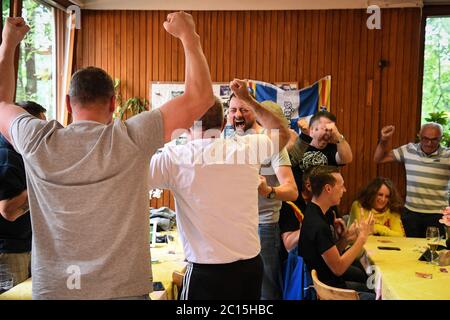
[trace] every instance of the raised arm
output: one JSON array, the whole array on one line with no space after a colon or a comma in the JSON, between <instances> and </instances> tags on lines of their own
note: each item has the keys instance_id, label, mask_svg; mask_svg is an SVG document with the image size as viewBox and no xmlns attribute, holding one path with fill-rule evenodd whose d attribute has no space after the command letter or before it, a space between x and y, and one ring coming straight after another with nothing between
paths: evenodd
<instances>
[{"instance_id":1,"label":"raised arm","mask_svg":"<svg viewBox=\"0 0 450 320\"><path fill-rule=\"evenodd\" d=\"M267 129L267 134L273 142L278 138L278 151L282 150L289 140L290 136L289 130L284 124L281 118L277 115L261 104L256 101L250 94L247 89L247 85L245 81L237 79L230 82L230 87L233 92L239 100L240 100L244 103L253 109L256 114L257 119L261 126ZM277 129L275 130L269 130L271 129Z\"/></svg>"},{"instance_id":2,"label":"raised arm","mask_svg":"<svg viewBox=\"0 0 450 320\"><path fill-rule=\"evenodd\" d=\"M176 129L188 129L193 125L194 121L200 118L214 103L214 99L209 68L206 59L202 50L199 35L196 33L194 21L191 15L182 11L167 15L167 21L164 22L164 27L167 32L180 39L184 48L185 56L185 90L184 94L171 100L162 106L160 110L163 116L164 126L164 138L166 142L170 141L177 137L173 135Z\"/></svg>"},{"instance_id":3,"label":"raised arm","mask_svg":"<svg viewBox=\"0 0 450 320\"><path fill-rule=\"evenodd\" d=\"M0 131L5 138L9 141L11 141L9 135L9 128L12 121L16 118L18 114L25 112L24 110L16 106L12 105L14 99L15 89L14 60L14 54L17 47L20 42L29 30L23 18L7 18L3 29L2 36L3 41L0 46Z\"/></svg>"},{"instance_id":4,"label":"raised arm","mask_svg":"<svg viewBox=\"0 0 450 320\"><path fill-rule=\"evenodd\" d=\"M381 163L385 163L392 162L396 161L394 154L392 150L388 151L388 144L395 130L395 126L389 125L391 126L386 126L382 128L380 141L377 146L375 151L374 158L375 163L379 164Z\"/></svg>"},{"instance_id":5,"label":"raised arm","mask_svg":"<svg viewBox=\"0 0 450 320\"><path fill-rule=\"evenodd\" d=\"M331 135L333 139L333 142L336 143L337 147L336 162L339 164L348 164L352 162L352 157L353 159L351 148L349 144L342 134L340 133L338 129L334 123L331 123L326 125L327 126L327 130L331 130Z\"/></svg>"}]
</instances>

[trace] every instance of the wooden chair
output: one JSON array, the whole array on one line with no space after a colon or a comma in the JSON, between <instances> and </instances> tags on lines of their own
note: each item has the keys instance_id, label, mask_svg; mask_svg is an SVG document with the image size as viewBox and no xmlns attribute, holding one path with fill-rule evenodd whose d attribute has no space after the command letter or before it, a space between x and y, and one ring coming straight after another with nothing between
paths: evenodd
<instances>
[{"instance_id":1,"label":"wooden chair","mask_svg":"<svg viewBox=\"0 0 450 320\"><path fill-rule=\"evenodd\" d=\"M312 270L311 274L315 290L316 290L318 300L360 300L357 292L353 290L347 289L343 289L329 286L323 283L318 279L316 270Z\"/></svg>"},{"instance_id":2,"label":"wooden chair","mask_svg":"<svg viewBox=\"0 0 450 320\"><path fill-rule=\"evenodd\" d=\"M172 282L173 286L172 289L173 299L174 299L178 300L181 293L183 283L183 279L186 271L186 267L185 269L184 267L182 271L174 271L172 274Z\"/></svg>"}]
</instances>

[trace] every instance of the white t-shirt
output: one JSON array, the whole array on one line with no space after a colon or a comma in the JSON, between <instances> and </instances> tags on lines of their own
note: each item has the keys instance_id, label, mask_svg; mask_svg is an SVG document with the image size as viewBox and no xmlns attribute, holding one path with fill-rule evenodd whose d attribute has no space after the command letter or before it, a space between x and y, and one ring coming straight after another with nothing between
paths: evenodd
<instances>
[{"instance_id":1,"label":"white t-shirt","mask_svg":"<svg viewBox=\"0 0 450 320\"><path fill-rule=\"evenodd\" d=\"M185 145L170 146L152 157L150 165L150 188L162 188L171 189L174 193L178 228L186 257L189 262L207 264L222 264L255 257L260 253L260 243L258 233L258 196L259 174L261 163L273 154L271 142L268 136L261 135L236 136L230 139L200 139L191 141Z\"/></svg>"}]
</instances>

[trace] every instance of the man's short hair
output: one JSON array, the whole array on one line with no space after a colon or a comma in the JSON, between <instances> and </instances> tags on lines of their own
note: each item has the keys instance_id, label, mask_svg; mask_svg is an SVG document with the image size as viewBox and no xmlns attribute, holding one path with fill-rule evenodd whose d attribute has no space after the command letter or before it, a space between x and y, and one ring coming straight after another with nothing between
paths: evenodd
<instances>
[{"instance_id":1,"label":"man's short hair","mask_svg":"<svg viewBox=\"0 0 450 320\"><path fill-rule=\"evenodd\" d=\"M419 134L421 134L422 133L424 129L429 128L433 128L439 131L440 133L440 137L444 136L443 135L443 126L441 124L434 122L429 122L422 125Z\"/></svg>"},{"instance_id":2,"label":"man's short hair","mask_svg":"<svg viewBox=\"0 0 450 320\"><path fill-rule=\"evenodd\" d=\"M35 117L39 118L41 113L45 113L47 111L44 107L37 103L32 101L19 101L21 102L17 102L16 104Z\"/></svg>"},{"instance_id":3,"label":"man's short hair","mask_svg":"<svg viewBox=\"0 0 450 320\"><path fill-rule=\"evenodd\" d=\"M221 130L224 122L224 113L223 106L221 100L217 97L215 97L215 101L213 105L207 111L198 121L201 121L202 125L202 130L205 131L211 129L217 129Z\"/></svg>"},{"instance_id":4,"label":"man's short hair","mask_svg":"<svg viewBox=\"0 0 450 320\"><path fill-rule=\"evenodd\" d=\"M336 116L330 112L326 111L325 109L314 114L311 118L309 123L309 127L311 127L316 121L320 120L320 118L324 117L335 123L336 123Z\"/></svg>"},{"instance_id":5,"label":"man's short hair","mask_svg":"<svg viewBox=\"0 0 450 320\"><path fill-rule=\"evenodd\" d=\"M318 166L311 169L310 174L310 183L312 191L313 196L318 197L320 196L322 192L325 185L329 184L334 186L336 182L336 178L331 174L340 172L338 168L333 166Z\"/></svg>"},{"instance_id":6,"label":"man's short hair","mask_svg":"<svg viewBox=\"0 0 450 320\"><path fill-rule=\"evenodd\" d=\"M70 83L69 94L70 98L81 104L97 103L106 104L114 95L114 84L112 78L102 69L95 67L88 67L79 70L73 75Z\"/></svg>"}]
</instances>

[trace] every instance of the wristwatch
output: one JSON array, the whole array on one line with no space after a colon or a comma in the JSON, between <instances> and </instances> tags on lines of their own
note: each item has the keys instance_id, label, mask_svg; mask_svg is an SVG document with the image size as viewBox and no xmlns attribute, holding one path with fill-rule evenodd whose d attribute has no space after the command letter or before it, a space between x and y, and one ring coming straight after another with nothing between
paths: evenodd
<instances>
[{"instance_id":1,"label":"wristwatch","mask_svg":"<svg viewBox=\"0 0 450 320\"><path fill-rule=\"evenodd\" d=\"M275 190L275 188L271 186L271 192L267 195L267 199L274 199L276 195Z\"/></svg>"}]
</instances>

